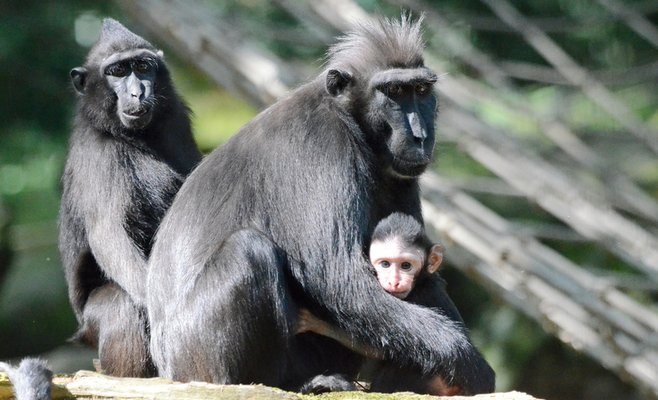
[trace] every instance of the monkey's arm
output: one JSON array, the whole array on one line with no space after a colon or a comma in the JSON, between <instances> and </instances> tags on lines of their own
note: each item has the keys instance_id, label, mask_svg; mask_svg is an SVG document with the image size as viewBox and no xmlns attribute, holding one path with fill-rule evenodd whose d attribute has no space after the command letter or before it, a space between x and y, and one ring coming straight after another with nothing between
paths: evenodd
<instances>
[{"instance_id":1,"label":"monkey's arm","mask_svg":"<svg viewBox=\"0 0 658 400\"><path fill-rule=\"evenodd\" d=\"M367 358L381 360L383 359L383 355L372 348L362 343L357 343L344 331L318 318L307 309L301 309L299 315L298 324L296 333L312 332L332 339L351 350Z\"/></svg>"},{"instance_id":2,"label":"monkey's arm","mask_svg":"<svg viewBox=\"0 0 658 400\"><path fill-rule=\"evenodd\" d=\"M89 231L89 244L96 260L106 276L122 287L138 305L144 304L145 300L146 272L146 260L125 231L121 223L113 220L111 213L95 222Z\"/></svg>"},{"instance_id":3,"label":"monkey's arm","mask_svg":"<svg viewBox=\"0 0 658 400\"><path fill-rule=\"evenodd\" d=\"M80 235L85 244L79 248L83 251L76 256L70 253L72 263L79 263L87 253L91 255L102 274L103 279L114 281L120 286L139 304L143 304L145 300L146 258L129 235L128 231L133 229L132 222L127 216L142 207L135 203L134 195L137 191L132 170L122 166L129 151L100 135L92 128L83 126L71 137L71 146L63 180L61 229L62 235ZM82 285L89 285L84 275L85 271L80 270ZM75 223L64 223L67 216Z\"/></svg>"}]
</instances>

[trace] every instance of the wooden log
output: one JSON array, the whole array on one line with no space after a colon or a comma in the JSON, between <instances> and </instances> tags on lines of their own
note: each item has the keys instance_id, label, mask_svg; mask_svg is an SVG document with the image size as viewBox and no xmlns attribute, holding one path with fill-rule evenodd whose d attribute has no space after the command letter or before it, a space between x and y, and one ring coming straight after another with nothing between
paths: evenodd
<instances>
[{"instance_id":1,"label":"wooden log","mask_svg":"<svg viewBox=\"0 0 658 400\"><path fill-rule=\"evenodd\" d=\"M209 399L224 400L302 400L320 398L315 395L304 395L262 385L220 385L201 382L182 383L162 378L119 378L88 371L80 371L72 376L57 375L53 381L52 400L85 399L145 399L205 400ZM323 400L361 400L420 400L439 399L462 400L466 399L481 400L536 400L536 398L521 392L494 393L485 395L469 396L440 397L407 393L397 393L389 394L358 392L337 392L320 395ZM13 389L6 374L0 372L0 400L14 399Z\"/></svg>"}]
</instances>

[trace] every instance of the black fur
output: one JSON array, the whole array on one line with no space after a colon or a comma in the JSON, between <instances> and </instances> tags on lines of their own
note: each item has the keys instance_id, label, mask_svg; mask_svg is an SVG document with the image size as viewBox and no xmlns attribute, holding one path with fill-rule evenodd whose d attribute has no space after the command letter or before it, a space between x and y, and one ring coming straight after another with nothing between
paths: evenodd
<instances>
[{"instance_id":1,"label":"black fur","mask_svg":"<svg viewBox=\"0 0 658 400\"><path fill-rule=\"evenodd\" d=\"M370 242L377 241L382 242L393 237L398 237L404 244L423 250L427 254L434 244L429 239L426 235L422 224L416 219L409 215L397 212L395 212L379 222L375 228Z\"/></svg>"},{"instance_id":2,"label":"black fur","mask_svg":"<svg viewBox=\"0 0 658 400\"><path fill-rule=\"evenodd\" d=\"M174 89L167 69L160 55L152 45L112 19L104 22L100 40L91 50L83 67L76 68L71 72L72 82L79 95L79 103L63 178L63 191L60 212L60 232L59 245L69 290L70 300L81 327L75 338L99 349L101 365L106 373L123 376L148 376L154 373L148 353L148 327L145 314L146 264L155 231L184 179L201 158L192 137L188 110ZM149 123L138 129L124 125L117 115L117 94L101 71L101 66L108 57L141 49L157 58L151 95L138 99L149 112Z\"/></svg>"},{"instance_id":3,"label":"black fur","mask_svg":"<svg viewBox=\"0 0 658 400\"><path fill-rule=\"evenodd\" d=\"M302 386L299 391L304 394L312 394L317 395L328 392L347 391L356 391L357 387L355 383L351 381L343 374L335 374L331 375L318 375Z\"/></svg>"},{"instance_id":4,"label":"black fur","mask_svg":"<svg viewBox=\"0 0 658 400\"><path fill-rule=\"evenodd\" d=\"M219 383L263 383L296 390L317 375L343 374L352 379L360 368L361 358L329 339L313 334L294 335L298 307L304 307L385 355L389 363L429 376L437 374L471 394L493 390L494 373L470 342L462 322L454 316L443 290L430 308L399 300L383 291L372 274L365 254L375 223L396 210L422 220L417 177L429 164L434 143L435 96L431 91L418 98L408 84L399 102L384 93L387 75L430 83L437 77L423 66L420 25L405 18L360 27L330 51L327 70L344 71L351 83L338 90L326 86L336 81L325 73L261 113L226 144L205 158L184 183L159 229L149 262L148 310L151 327L151 353L161 375L183 381L204 380ZM244 237L242 230L262 232L257 238ZM381 78L376 88L370 82L374 76ZM273 256L280 251L283 261Z\"/></svg>"}]
</instances>

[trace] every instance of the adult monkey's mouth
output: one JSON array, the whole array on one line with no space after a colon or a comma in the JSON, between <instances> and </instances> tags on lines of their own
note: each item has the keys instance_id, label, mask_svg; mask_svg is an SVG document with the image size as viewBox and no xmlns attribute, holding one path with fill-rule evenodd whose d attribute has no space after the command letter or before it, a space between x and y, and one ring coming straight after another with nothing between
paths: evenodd
<instances>
[{"instance_id":1,"label":"adult monkey's mouth","mask_svg":"<svg viewBox=\"0 0 658 400\"><path fill-rule=\"evenodd\" d=\"M397 175L411 178L419 176L424 172L430 163L431 159L425 157L412 160L407 159L398 157L394 157L392 161L391 170Z\"/></svg>"},{"instance_id":2,"label":"adult monkey's mouth","mask_svg":"<svg viewBox=\"0 0 658 400\"><path fill-rule=\"evenodd\" d=\"M148 113L149 109L144 107L140 107L138 108L133 110L123 111L123 115L130 117L140 117Z\"/></svg>"}]
</instances>

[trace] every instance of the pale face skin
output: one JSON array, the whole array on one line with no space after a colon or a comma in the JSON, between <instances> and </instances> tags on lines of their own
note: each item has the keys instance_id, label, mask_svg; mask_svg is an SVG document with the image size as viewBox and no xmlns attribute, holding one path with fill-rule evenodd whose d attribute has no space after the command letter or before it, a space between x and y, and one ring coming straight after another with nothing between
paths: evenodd
<instances>
[{"instance_id":1,"label":"pale face skin","mask_svg":"<svg viewBox=\"0 0 658 400\"><path fill-rule=\"evenodd\" d=\"M397 237L392 237L382 241L373 241L370 246L369 255L372 264L375 268L380 285L389 293L398 298L405 299L413 289L415 280L425 266L429 273L434 273L438 268L442 260L442 247L438 245L433 246L428 256L427 263L425 265L425 254L423 249L405 243Z\"/></svg>"}]
</instances>

